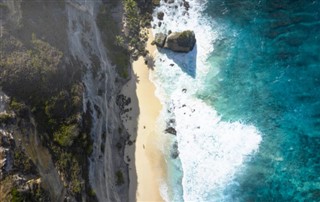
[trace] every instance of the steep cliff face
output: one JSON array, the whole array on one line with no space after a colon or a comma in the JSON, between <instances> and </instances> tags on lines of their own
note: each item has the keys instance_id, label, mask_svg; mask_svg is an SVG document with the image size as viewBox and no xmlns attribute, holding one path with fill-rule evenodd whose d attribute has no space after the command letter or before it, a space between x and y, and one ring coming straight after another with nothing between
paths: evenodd
<instances>
[{"instance_id":1,"label":"steep cliff face","mask_svg":"<svg viewBox=\"0 0 320 202\"><path fill-rule=\"evenodd\" d=\"M36 1L10 0L0 1L3 11L6 15L2 17L2 26L9 30L13 30L14 36L22 41L29 41L34 35L62 52L63 56L61 69L66 69L69 73L63 77L70 76L70 80L74 79L76 73L70 72L74 70L83 72L81 78L84 87L82 100L83 112L82 117L76 119L76 121L86 120L92 140L92 145L88 157L88 170L82 167L79 185L81 189L77 197L72 193L74 186L66 186L66 180L65 175L61 174L57 168L58 162L56 155L52 155L53 148L43 140L51 136L38 131L38 119L33 117L34 108L29 111L28 116L22 119L18 116L15 120L15 124L3 128L11 131L16 142L20 143L26 154L33 162L36 167L44 188L50 193L51 201L63 201L66 196L69 201L84 201L89 200L87 194L101 201L128 201L128 170L123 158L124 145L127 139L127 135L122 128L118 107L116 103L116 97L124 82L118 75L114 65L109 61L106 49L101 39L102 34L96 25L96 17L103 2L97 1L71 0L61 1ZM62 151L77 151L86 148L66 148L62 147ZM26 47L31 46L27 42Z\"/></svg>"},{"instance_id":2,"label":"steep cliff face","mask_svg":"<svg viewBox=\"0 0 320 202\"><path fill-rule=\"evenodd\" d=\"M90 164L89 179L99 201L127 201L128 197L128 186L127 167L123 160L123 153L124 143L127 138L126 134L122 134L122 125L119 115L119 109L116 103L116 97L122 85L121 83L117 82L117 74L114 67L109 60L101 39L101 34L96 24L96 17L100 4L95 1L89 1L81 2L74 1L69 3L67 7L68 19L68 35L70 52L85 66L86 73L83 79L85 85L84 104L84 111L91 111L93 120L92 126L93 148L93 153L90 159ZM119 183L119 173L123 178L123 182ZM100 67L96 73L96 64Z\"/></svg>"},{"instance_id":3,"label":"steep cliff face","mask_svg":"<svg viewBox=\"0 0 320 202\"><path fill-rule=\"evenodd\" d=\"M30 116L28 121L21 119L17 119L17 125L9 129L13 132L12 133L15 140L19 140L22 146L24 147L26 155L32 160L37 168L37 170L41 176L41 180L45 189L49 191L51 200L54 201L62 201L65 197L66 191L63 185L63 181L60 178L57 170L54 165L51 154L47 148L43 146L40 140L40 136L37 131L35 120Z\"/></svg>"}]
</instances>

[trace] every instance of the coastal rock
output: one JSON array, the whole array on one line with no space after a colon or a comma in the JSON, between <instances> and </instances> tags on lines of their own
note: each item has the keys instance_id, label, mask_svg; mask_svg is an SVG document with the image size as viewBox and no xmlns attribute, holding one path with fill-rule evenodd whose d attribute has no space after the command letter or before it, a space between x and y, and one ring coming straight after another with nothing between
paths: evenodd
<instances>
[{"instance_id":1,"label":"coastal rock","mask_svg":"<svg viewBox=\"0 0 320 202\"><path fill-rule=\"evenodd\" d=\"M157 17L159 20L163 20L164 16L164 12L161 12L161 11L157 13Z\"/></svg>"},{"instance_id":2,"label":"coastal rock","mask_svg":"<svg viewBox=\"0 0 320 202\"><path fill-rule=\"evenodd\" d=\"M176 135L177 132L176 131L173 127L168 127L166 130L165 128L165 132L173 135Z\"/></svg>"},{"instance_id":3,"label":"coastal rock","mask_svg":"<svg viewBox=\"0 0 320 202\"><path fill-rule=\"evenodd\" d=\"M185 1L183 1L183 4L186 10L188 11L190 7L190 6L189 2Z\"/></svg>"},{"instance_id":4,"label":"coastal rock","mask_svg":"<svg viewBox=\"0 0 320 202\"><path fill-rule=\"evenodd\" d=\"M176 141L172 146L171 153L171 158L175 159L178 158L179 155L178 144Z\"/></svg>"},{"instance_id":5,"label":"coastal rock","mask_svg":"<svg viewBox=\"0 0 320 202\"><path fill-rule=\"evenodd\" d=\"M196 34L192 31L188 30L181 32L174 32L169 35L168 36L165 43L164 47L176 52L188 52L192 50L196 42L195 35Z\"/></svg>"},{"instance_id":6,"label":"coastal rock","mask_svg":"<svg viewBox=\"0 0 320 202\"><path fill-rule=\"evenodd\" d=\"M179 154L179 151L175 150L171 152L171 158L175 159L178 158Z\"/></svg>"},{"instance_id":7,"label":"coastal rock","mask_svg":"<svg viewBox=\"0 0 320 202\"><path fill-rule=\"evenodd\" d=\"M159 6L160 4L160 0L152 0L153 7L154 6Z\"/></svg>"},{"instance_id":8,"label":"coastal rock","mask_svg":"<svg viewBox=\"0 0 320 202\"><path fill-rule=\"evenodd\" d=\"M166 41L167 36L165 34L161 33L157 33L155 36L155 40L154 38L153 44L154 44L158 47L163 48Z\"/></svg>"}]
</instances>

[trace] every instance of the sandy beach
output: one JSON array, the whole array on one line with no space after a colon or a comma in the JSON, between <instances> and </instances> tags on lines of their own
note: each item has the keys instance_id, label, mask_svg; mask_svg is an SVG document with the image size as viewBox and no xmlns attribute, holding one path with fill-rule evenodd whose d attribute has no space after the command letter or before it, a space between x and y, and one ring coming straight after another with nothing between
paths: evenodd
<instances>
[{"instance_id":1,"label":"sandy beach","mask_svg":"<svg viewBox=\"0 0 320 202\"><path fill-rule=\"evenodd\" d=\"M155 95L155 86L149 79L149 71L152 71L145 62L144 58L140 57L138 60L133 62L132 79L126 84L122 90L122 94L131 98L130 111L124 114L122 117L124 124L130 135L130 139L134 144L126 146L125 159L129 164L129 176L130 180L129 195L129 200L133 202L136 201L164 201L161 197L159 189L160 181L165 174L164 170L164 159L160 151L157 146L158 133L157 131L156 122L162 107L160 102ZM151 55L148 64L152 64L153 57L156 52L156 47L151 45L153 37L150 29L149 32L149 39L147 45L147 49Z\"/></svg>"}]
</instances>

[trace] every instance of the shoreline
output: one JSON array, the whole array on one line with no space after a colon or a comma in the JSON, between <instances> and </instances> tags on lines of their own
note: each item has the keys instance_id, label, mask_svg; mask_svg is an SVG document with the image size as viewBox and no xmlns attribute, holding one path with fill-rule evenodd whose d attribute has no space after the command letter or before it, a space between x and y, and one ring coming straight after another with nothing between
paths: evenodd
<instances>
[{"instance_id":1,"label":"shoreline","mask_svg":"<svg viewBox=\"0 0 320 202\"><path fill-rule=\"evenodd\" d=\"M159 138L159 133L157 130L157 122L162 106L155 94L155 85L149 79L149 74L153 66L153 58L156 52L156 47L151 45L153 39L152 30L148 28L148 40L146 48L149 52L150 57L147 56L148 64L145 64L145 61L143 57L139 57L138 61L133 61L132 66L132 78L124 86L121 92L124 95L131 98L130 111L122 115L122 120L125 127L130 135L129 141L133 143L126 146L124 159L129 165L129 202L142 201L164 201L161 196L160 191L160 184L165 175L165 164L164 157L157 145L157 141Z\"/></svg>"}]
</instances>

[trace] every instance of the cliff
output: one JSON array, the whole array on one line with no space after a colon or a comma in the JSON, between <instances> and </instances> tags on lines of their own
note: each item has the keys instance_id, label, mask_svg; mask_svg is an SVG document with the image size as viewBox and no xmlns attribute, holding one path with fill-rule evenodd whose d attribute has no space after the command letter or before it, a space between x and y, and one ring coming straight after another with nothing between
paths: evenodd
<instances>
[{"instance_id":1,"label":"cliff","mask_svg":"<svg viewBox=\"0 0 320 202\"><path fill-rule=\"evenodd\" d=\"M120 110L116 103L118 92L129 78L129 54L121 51L114 53L108 48L113 47L110 41L106 40L105 28L99 24L99 15L106 8L113 14L101 19L108 21L105 25L116 25L116 29L121 29L122 8L121 2L113 3L108 2L71 0L67 1L37 1L15 0L0 0L1 18L1 45L0 86L8 98L0 100L0 117L0 133L1 139L9 141L0 141L0 158L2 174L0 189L1 194L0 201L4 201L29 199L41 201L64 201L128 201L128 170L123 158L123 151L128 135L123 128L120 118ZM21 170L26 165L31 165L29 170ZM19 159L25 159L20 166L13 163L20 163Z\"/></svg>"}]
</instances>

